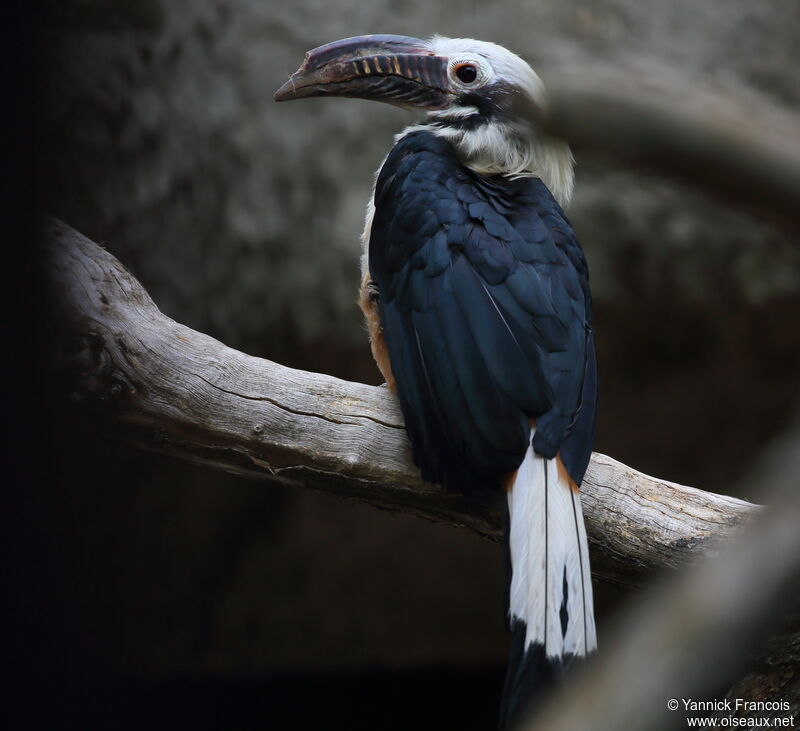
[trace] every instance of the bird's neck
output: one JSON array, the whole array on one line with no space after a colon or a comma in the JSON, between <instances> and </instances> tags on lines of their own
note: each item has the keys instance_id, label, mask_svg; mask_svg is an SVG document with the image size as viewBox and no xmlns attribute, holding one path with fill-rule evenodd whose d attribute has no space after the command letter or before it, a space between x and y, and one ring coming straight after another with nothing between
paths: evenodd
<instances>
[{"instance_id":1,"label":"bird's neck","mask_svg":"<svg viewBox=\"0 0 800 731\"><path fill-rule=\"evenodd\" d=\"M432 115L425 123L407 128L400 136L422 128L448 140L466 166L482 175L504 175L512 177L538 177L543 181L561 206L566 206L570 200L574 183L573 159L569 146L563 141L550 138L538 138L527 129L503 121L486 121L479 113L467 113L445 117Z\"/></svg>"}]
</instances>

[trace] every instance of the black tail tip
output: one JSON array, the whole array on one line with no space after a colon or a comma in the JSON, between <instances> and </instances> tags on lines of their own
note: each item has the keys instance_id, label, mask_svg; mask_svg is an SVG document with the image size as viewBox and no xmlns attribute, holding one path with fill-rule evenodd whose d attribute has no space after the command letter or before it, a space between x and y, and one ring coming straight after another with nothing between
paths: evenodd
<instances>
[{"instance_id":1,"label":"black tail tip","mask_svg":"<svg viewBox=\"0 0 800 731\"><path fill-rule=\"evenodd\" d=\"M514 617L511 626L512 639L498 722L498 728L502 731L514 728L536 704L540 700L562 682L567 669L571 669L585 658L572 655L557 657L547 657L543 643L537 642L526 644L527 624L523 621Z\"/></svg>"}]
</instances>

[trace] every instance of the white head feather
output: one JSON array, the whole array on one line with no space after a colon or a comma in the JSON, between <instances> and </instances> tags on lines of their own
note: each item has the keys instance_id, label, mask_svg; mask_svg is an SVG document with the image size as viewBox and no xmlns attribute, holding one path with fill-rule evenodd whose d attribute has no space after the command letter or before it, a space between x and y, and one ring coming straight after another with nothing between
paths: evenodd
<instances>
[{"instance_id":1,"label":"white head feather","mask_svg":"<svg viewBox=\"0 0 800 731\"><path fill-rule=\"evenodd\" d=\"M561 205L566 206L571 196L574 182L573 159L570 149L564 141L536 135L528 119L487 119L486 123L466 128L457 125L447 126L446 121L478 114L477 108L454 105L447 109L430 113L431 119L442 123L428 128L449 140L463 157L465 165L482 174L498 174L540 177ZM499 82L519 93L527 95L534 105L544 104L545 90L541 80L528 63L512 52L496 44L470 39L455 39L435 36L429 40L434 53L449 58L451 67L465 61L477 61L482 76L480 85L474 93Z\"/></svg>"}]
</instances>

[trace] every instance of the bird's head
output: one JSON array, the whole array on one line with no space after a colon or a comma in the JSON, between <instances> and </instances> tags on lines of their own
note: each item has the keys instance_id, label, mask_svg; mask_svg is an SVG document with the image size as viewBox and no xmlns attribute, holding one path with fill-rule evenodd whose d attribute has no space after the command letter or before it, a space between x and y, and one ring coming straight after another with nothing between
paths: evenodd
<instances>
[{"instance_id":1,"label":"bird's head","mask_svg":"<svg viewBox=\"0 0 800 731\"><path fill-rule=\"evenodd\" d=\"M454 39L437 36L427 40L391 35L366 35L341 40L308 51L302 65L274 95L277 102L317 96L345 96L382 101L406 108L423 109L429 114L424 128L448 139L468 166L483 174L528 175L540 177L562 205L569 201L573 185L573 158L566 143L538 134L535 123L537 111L544 102L544 87L538 76L524 60L501 46L471 39Z\"/></svg>"}]
</instances>

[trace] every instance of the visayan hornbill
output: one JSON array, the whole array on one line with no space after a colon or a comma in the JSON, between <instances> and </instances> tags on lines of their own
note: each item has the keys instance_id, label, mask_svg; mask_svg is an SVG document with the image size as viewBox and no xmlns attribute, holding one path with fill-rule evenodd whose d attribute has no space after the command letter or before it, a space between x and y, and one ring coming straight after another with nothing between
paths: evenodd
<instances>
[{"instance_id":1,"label":"visayan hornbill","mask_svg":"<svg viewBox=\"0 0 800 731\"><path fill-rule=\"evenodd\" d=\"M513 638L500 719L505 728L545 683L597 647L587 544L578 490L589 460L595 427L596 371L587 262L563 209L573 188L573 159L566 143L536 134L530 114L543 100L543 84L525 60L497 45L468 39L433 38L427 41L403 36L371 35L341 40L309 51L300 69L274 95L280 101L317 96L359 97L427 111L427 119L402 131L379 170L367 209L360 303L368 323L373 354L387 382L399 397L415 460L425 478L466 494L484 490L506 490L509 520L505 536L510 562L508 616Z\"/></svg>"}]
</instances>

